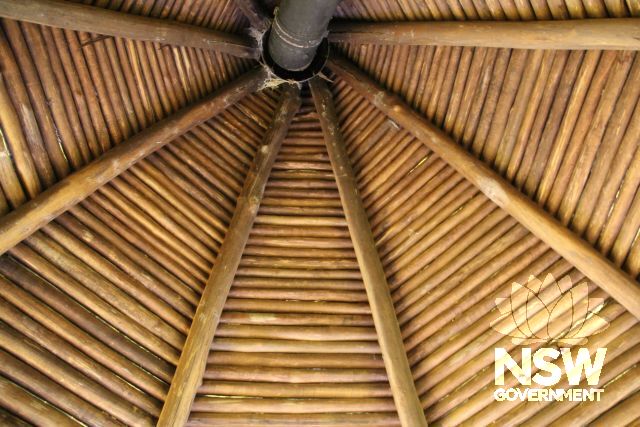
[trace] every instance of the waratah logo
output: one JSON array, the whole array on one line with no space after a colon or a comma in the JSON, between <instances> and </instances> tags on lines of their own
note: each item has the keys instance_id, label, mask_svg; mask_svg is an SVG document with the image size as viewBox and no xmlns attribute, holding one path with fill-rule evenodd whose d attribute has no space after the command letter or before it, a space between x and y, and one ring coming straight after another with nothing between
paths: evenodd
<instances>
[{"instance_id":1,"label":"waratah logo","mask_svg":"<svg viewBox=\"0 0 640 427\"><path fill-rule=\"evenodd\" d=\"M513 344L527 344L544 342L574 345L583 344L587 341L585 334L582 330L588 319L591 331L588 335L594 335L604 330L609 326L608 322L593 311L602 305L603 300L599 298L589 298L587 282L582 282L572 287L571 277L566 276L557 282L552 275L548 274L542 282L534 276L530 276L525 286L513 281L510 298L496 298L496 305L501 315L491 323L493 329L507 336L511 336ZM535 317L543 316L542 327L539 320L534 325L531 318ZM549 328L552 321L556 323L553 328Z\"/></svg>"}]
</instances>

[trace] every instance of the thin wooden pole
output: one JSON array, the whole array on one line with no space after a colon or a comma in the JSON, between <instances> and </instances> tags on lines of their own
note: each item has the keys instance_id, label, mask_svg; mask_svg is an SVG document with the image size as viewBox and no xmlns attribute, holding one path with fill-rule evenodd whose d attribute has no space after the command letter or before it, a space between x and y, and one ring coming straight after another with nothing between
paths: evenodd
<instances>
[{"instance_id":1,"label":"thin wooden pole","mask_svg":"<svg viewBox=\"0 0 640 427\"><path fill-rule=\"evenodd\" d=\"M146 129L127 141L115 147L99 158L82 169L68 176L41 194L0 219L0 254L4 253L69 208L87 197L100 187L114 178L137 162L187 131L215 115L248 94L260 88L268 75L262 67L248 73L217 91L207 98L186 108Z\"/></svg>"},{"instance_id":2,"label":"thin wooden pole","mask_svg":"<svg viewBox=\"0 0 640 427\"><path fill-rule=\"evenodd\" d=\"M240 57L257 58L260 54L251 39L206 28L163 19L159 19L119 12L107 9L60 0L32 0L26 1L0 0L0 16L11 19L25 21L49 26L131 39L206 49L212 49Z\"/></svg>"},{"instance_id":3,"label":"thin wooden pole","mask_svg":"<svg viewBox=\"0 0 640 427\"><path fill-rule=\"evenodd\" d=\"M225 239L220 250L220 254L214 265L199 304L158 422L158 426L180 426L186 423L197 391L202 381L212 341L228 294L261 202L266 184L280 147L286 135L290 124L301 103L297 86L288 85L283 88L283 96L272 123L264 138L265 143L258 151L252 168L247 176Z\"/></svg>"},{"instance_id":4,"label":"thin wooden pole","mask_svg":"<svg viewBox=\"0 0 640 427\"><path fill-rule=\"evenodd\" d=\"M390 292L363 204L357 189L356 180L339 127L331 93L325 82L316 77L310 83L311 89L323 132L331 164L335 174L341 200L368 298L384 362L398 415L403 426L427 426L426 420L415 387Z\"/></svg>"},{"instance_id":5,"label":"thin wooden pole","mask_svg":"<svg viewBox=\"0 0 640 427\"><path fill-rule=\"evenodd\" d=\"M442 131L431 124L427 120L404 103L399 97L387 92L354 65L344 58L334 57L328 62L330 69L389 117L412 134L473 184L495 203L511 215L534 234L586 275L640 320L640 287L638 283L617 267L591 246L558 221L479 159L470 154Z\"/></svg>"},{"instance_id":6,"label":"thin wooden pole","mask_svg":"<svg viewBox=\"0 0 640 427\"><path fill-rule=\"evenodd\" d=\"M492 21L458 22L389 22L385 23L345 22L335 21L330 26L329 41L370 44L438 45L443 46L469 46L526 49L575 49L640 50L640 18L612 18L556 21L498 22Z\"/></svg>"}]
</instances>

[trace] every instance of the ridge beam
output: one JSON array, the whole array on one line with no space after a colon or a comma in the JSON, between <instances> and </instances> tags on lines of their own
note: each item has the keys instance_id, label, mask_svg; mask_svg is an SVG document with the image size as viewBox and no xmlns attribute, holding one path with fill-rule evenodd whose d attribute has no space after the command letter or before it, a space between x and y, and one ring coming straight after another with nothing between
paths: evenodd
<instances>
[{"instance_id":1,"label":"ridge beam","mask_svg":"<svg viewBox=\"0 0 640 427\"><path fill-rule=\"evenodd\" d=\"M142 131L126 141L116 146L89 164L68 176L34 198L6 215L0 218L0 256L64 212L90 195L99 188L138 162L189 130L209 119L247 95L261 88L268 76L266 70L260 67L244 75L219 89L208 97L179 111Z\"/></svg>"},{"instance_id":2,"label":"ridge beam","mask_svg":"<svg viewBox=\"0 0 640 427\"><path fill-rule=\"evenodd\" d=\"M396 407L402 426L409 427L427 426L426 419L414 383L386 277L377 251L369 222L357 188L356 180L339 127L331 92L325 82L316 77L310 81L310 87L319 116L330 160L335 176L341 200L368 298L386 370Z\"/></svg>"},{"instance_id":3,"label":"ridge beam","mask_svg":"<svg viewBox=\"0 0 640 427\"><path fill-rule=\"evenodd\" d=\"M640 18L608 18L555 21L498 22L494 21L441 22L395 22L375 23L348 21L336 21L329 25L329 41L368 44L463 46L526 49L575 49L640 50Z\"/></svg>"},{"instance_id":4,"label":"ridge beam","mask_svg":"<svg viewBox=\"0 0 640 427\"><path fill-rule=\"evenodd\" d=\"M392 120L405 129L456 170L501 208L583 273L629 311L636 318L640 319L640 284L615 265L588 243L558 221L486 164L471 154L395 95L388 92L347 59L340 57L333 57L328 64L329 68L362 96L379 109Z\"/></svg>"},{"instance_id":5,"label":"ridge beam","mask_svg":"<svg viewBox=\"0 0 640 427\"><path fill-rule=\"evenodd\" d=\"M0 0L0 16L6 18L77 31L81 31L136 40L155 42L172 45L214 50L240 57L251 58L259 58L259 52L251 39L240 36L180 22L137 15L61 0L30 0L26 1Z\"/></svg>"},{"instance_id":6,"label":"ridge beam","mask_svg":"<svg viewBox=\"0 0 640 427\"><path fill-rule=\"evenodd\" d=\"M191 326L157 425L161 427L183 426L188 420L191 408L205 371L207 360L216 329L251 230L259 209L267 181L281 145L287 134L290 123L301 104L297 85L285 85L283 89L282 99L275 114L274 119L264 138L264 143L258 150L253 164L247 176L226 235L202 295Z\"/></svg>"}]
</instances>

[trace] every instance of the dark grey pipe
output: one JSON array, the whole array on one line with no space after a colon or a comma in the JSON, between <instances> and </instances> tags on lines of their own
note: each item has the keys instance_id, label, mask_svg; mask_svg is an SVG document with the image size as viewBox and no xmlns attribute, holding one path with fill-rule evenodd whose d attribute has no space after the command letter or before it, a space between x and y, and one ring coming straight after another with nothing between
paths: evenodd
<instances>
[{"instance_id":1,"label":"dark grey pipe","mask_svg":"<svg viewBox=\"0 0 640 427\"><path fill-rule=\"evenodd\" d=\"M268 44L268 50L271 57L280 67L292 71L301 71L308 67L314 58L317 49L326 34L328 24L340 0L282 0L273 21Z\"/></svg>"}]
</instances>

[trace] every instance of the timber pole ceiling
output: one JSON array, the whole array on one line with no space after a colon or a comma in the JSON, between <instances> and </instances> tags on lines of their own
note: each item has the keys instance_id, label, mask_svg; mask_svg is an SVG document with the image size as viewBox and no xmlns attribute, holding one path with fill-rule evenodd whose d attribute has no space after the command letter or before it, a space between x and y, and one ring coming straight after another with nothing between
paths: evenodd
<instances>
[{"instance_id":1,"label":"timber pole ceiling","mask_svg":"<svg viewBox=\"0 0 640 427\"><path fill-rule=\"evenodd\" d=\"M355 65L337 54L332 54L326 67L359 94L457 171L503 210L583 273L636 318L640 320L640 288L634 279L488 166L411 108L396 94L386 89ZM202 381L214 337L277 156L294 117L301 104L299 86L286 84L280 86L280 102L245 179L227 231L199 301L160 413L158 426L185 425ZM0 255L8 252L19 257L31 256L33 250L19 244L25 240L35 246L48 247L50 238L40 230L60 215L75 206L137 163L250 94L262 90L271 83L268 69L260 66L187 107L145 129L0 218ZM412 373L392 295L359 191L356 175L343 139L331 91L325 82L315 76L310 85L366 293L397 412L403 427L426 425L423 409ZM640 18L531 22L444 22L402 23L336 22L330 26L329 40L335 42L403 45L475 46L526 49L579 49L640 50ZM0 16L42 25L186 47L209 49L243 58L257 58L261 55L257 44L250 38L162 19L145 17L60 0L0 1ZM268 30L271 21L253 0L235 0L256 31ZM20 400L28 400L19 390L0 377L0 386ZM0 268L19 271L18 263L2 259ZM65 235L63 230L55 224L49 234ZM11 284L0 278L3 289L11 289ZM175 352L170 352L171 360L175 362ZM55 246L51 253L63 251ZM121 417L129 416L123 408ZM176 335L176 346L182 343Z\"/></svg>"},{"instance_id":2,"label":"timber pole ceiling","mask_svg":"<svg viewBox=\"0 0 640 427\"><path fill-rule=\"evenodd\" d=\"M389 288L363 204L357 189L357 183L341 133L331 93L325 82L317 76L310 81L311 92L319 116L331 164L333 168L348 226L362 275L385 365L399 417L403 426L427 426L419 398L417 394L404 347Z\"/></svg>"},{"instance_id":3,"label":"timber pole ceiling","mask_svg":"<svg viewBox=\"0 0 640 427\"><path fill-rule=\"evenodd\" d=\"M173 21L134 15L97 7L74 3L64 0L32 0L21 2L10 0L0 0L0 16L7 18L76 31L83 31L110 36L181 46L215 50L240 57L257 58L260 54L252 39Z\"/></svg>"},{"instance_id":4,"label":"timber pole ceiling","mask_svg":"<svg viewBox=\"0 0 640 427\"><path fill-rule=\"evenodd\" d=\"M90 195L99 188L139 161L171 141L195 127L259 88L264 84L267 74L264 69L258 68L222 88L207 98L182 110L150 127L114 148L90 164L65 178L41 194L0 219L0 255L5 252L65 211Z\"/></svg>"},{"instance_id":5,"label":"timber pole ceiling","mask_svg":"<svg viewBox=\"0 0 640 427\"><path fill-rule=\"evenodd\" d=\"M330 60L329 68L346 81L365 98L371 102L399 125L414 135L472 183L488 197L543 241L583 272L592 280L628 309L633 315L640 319L640 289L636 281L608 260L604 256L549 214L483 162L469 153L438 128L434 126L404 103L398 96L391 94L377 84L355 66L343 58L335 56Z\"/></svg>"},{"instance_id":6,"label":"timber pole ceiling","mask_svg":"<svg viewBox=\"0 0 640 427\"><path fill-rule=\"evenodd\" d=\"M276 111L273 121L265 136L263 145L259 148L252 168L247 176L219 256L215 263L199 304L158 422L159 426L166 427L183 425L187 422L198 387L201 385L211 344L246 244L258 211L270 173L292 119L300 106L299 89L293 85L288 85L283 88L282 100Z\"/></svg>"}]
</instances>

